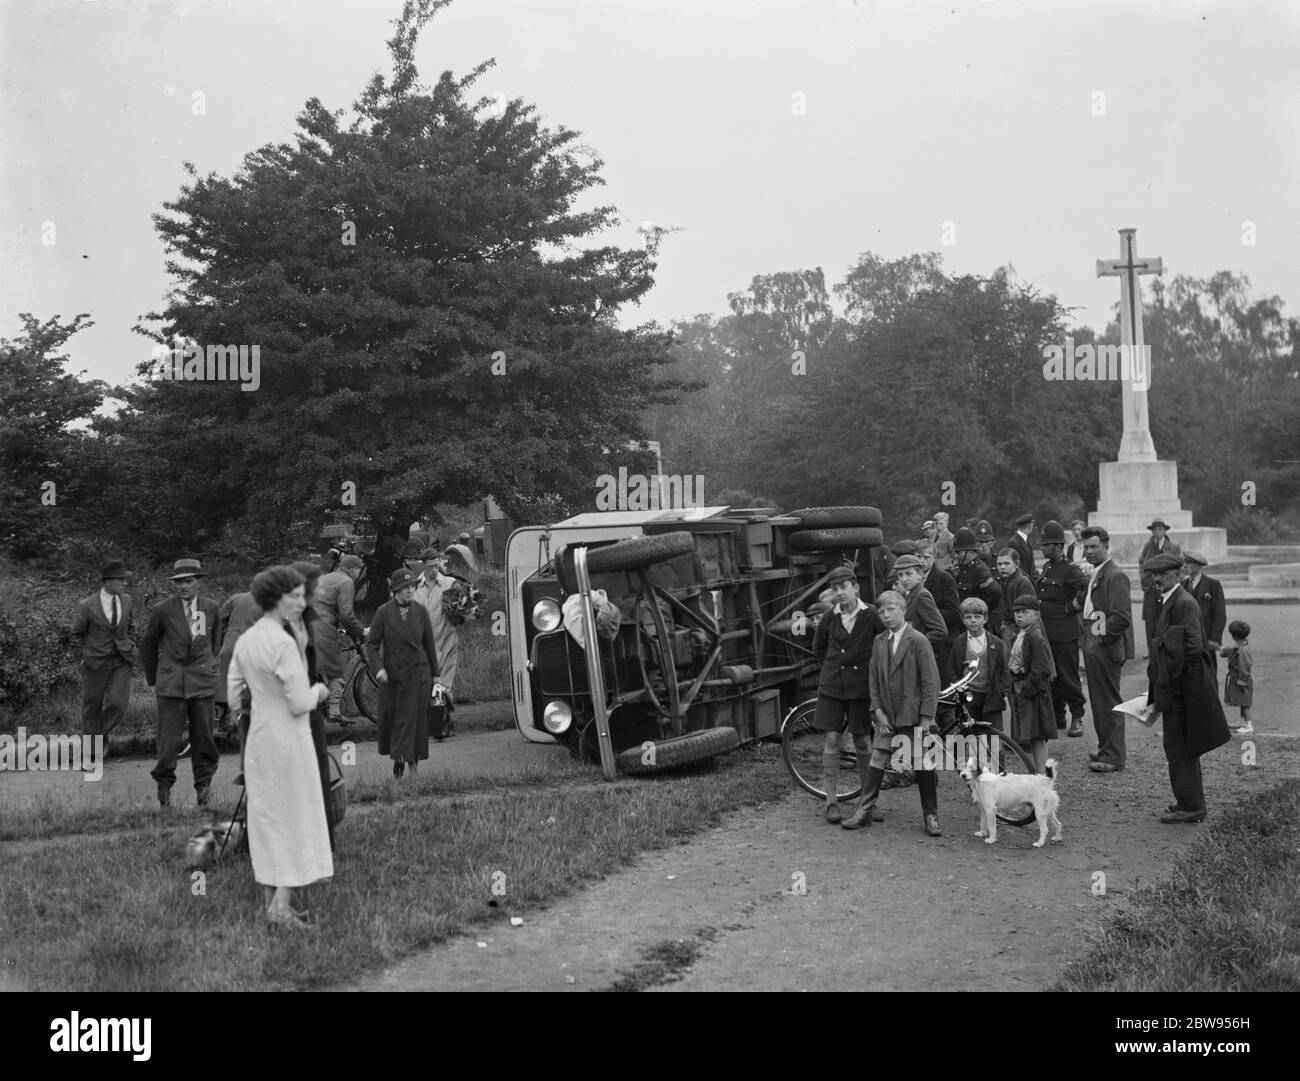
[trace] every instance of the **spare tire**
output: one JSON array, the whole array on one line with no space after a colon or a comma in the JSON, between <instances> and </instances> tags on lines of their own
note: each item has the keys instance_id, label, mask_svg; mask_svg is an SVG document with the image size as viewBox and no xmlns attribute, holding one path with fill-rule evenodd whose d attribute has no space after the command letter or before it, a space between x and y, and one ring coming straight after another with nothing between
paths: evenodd
<instances>
[{"instance_id":1,"label":"spare tire","mask_svg":"<svg viewBox=\"0 0 1300 1081\"><path fill-rule=\"evenodd\" d=\"M735 749L740 743L738 734L733 727L719 727L691 733L678 737L654 741L654 761L651 766L644 763L642 745L638 744L619 753L616 757L618 768L627 774L650 774L694 764Z\"/></svg>"},{"instance_id":2,"label":"spare tire","mask_svg":"<svg viewBox=\"0 0 1300 1081\"><path fill-rule=\"evenodd\" d=\"M867 506L843 506L839 507L820 507L806 508L791 512L789 516L799 518L802 528L807 530L849 527L880 527L882 523L882 516L879 509Z\"/></svg>"},{"instance_id":3,"label":"spare tire","mask_svg":"<svg viewBox=\"0 0 1300 1081\"><path fill-rule=\"evenodd\" d=\"M667 533L628 538L607 546L589 549L587 564L590 573L601 573L635 569L670 560L695 551L694 535L683 531Z\"/></svg>"},{"instance_id":4,"label":"spare tire","mask_svg":"<svg viewBox=\"0 0 1300 1081\"><path fill-rule=\"evenodd\" d=\"M849 528L831 528L801 531L792 534L789 543L792 550L802 552L860 548L879 546L883 544L883 534L879 528L853 527Z\"/></svg>"}]
</instances>

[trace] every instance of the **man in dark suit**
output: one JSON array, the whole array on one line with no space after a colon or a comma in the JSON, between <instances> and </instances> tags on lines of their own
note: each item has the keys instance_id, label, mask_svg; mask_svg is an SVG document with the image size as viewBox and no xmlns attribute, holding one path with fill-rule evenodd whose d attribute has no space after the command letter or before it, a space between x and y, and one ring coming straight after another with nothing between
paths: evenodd
<instances>
[{"instance_id":1,"label":"man in dark suit","mask_svg":"<svg viewBox=\"0 0 1300 1081\"><path fill-rule=\"evenodd\" d=\"M235 646L240 636L262 617L263 612L250 591L230 595L220 606L221 639L218 674L215 697L217 727L229 732L238 730L230 718L240 712L240 703L235 703L233 710L227 700L227 677Z\"/></svg>"},{"instance_id":2,"label":"man in dark suit","mask_svg":"<svg viewBox=\"0 0 1300 1081\"><path fill-rule=\"evenodd\" d=\"M1085 557L1095 567L1084 596L1083 615L1084 658L1089 702L1099 747L1088 766L1091 771L1101 773L1118 772L1126 767L1124 717L1113 712L1121 701L1120 678L1124 662L1135 657L1129 579L1110 558L1108 531L1101 527L1088 527L1081 533Z\"/></svg>"},{"instance_id":3,"label":"man in dark suit","mask_svg":"<svg viewBox=\"0 0 1300 1081\"><path fill-rule=\"evenodd\" d=\"M1167 536L1169 525L1157 516L1148 527L1152 535L1141 549L1138 560L1140 587L1143 595L1142 614L1147 639L1151 636L1157 612L1156 602L1158 595L1152 574L1146 565L1152 557L1166 554L1181 558L1181 547Z\"/></svg>"},{"instance_id":4,"label":"man in dark suit","mask_svg":"<svg viewBox=\"0 0 1300 1081\"><path fill-rule=\"evenodd\" d=\"M101 590L81 600L75 610L71 628L71 640L82 649L82 727L85 734L107 736L125 714L130 696L132 667L138 663L137 649L131 638L133 615L133 600L125 591L130 573L121 560L112 560L101 566Z\"/></svg>"},{"instance_id":5,"label":"man in dark suit","mask_svg":"<svg viewBox=\"0 0 1300 1081\"><path fill-rule=\"evenodd\" d=\"M220 608L214 600L198 595L203 572L197 559L176 560L172 580L178 594L162 602L152 613L140 645L140 654L148 685L156 687L158 707L157 738L158 761L151 773L155 780L160 808L169 807L177 760L188 726L197 801L200 808L209 806L211 780L217 769L219 758L212 731L214 702L221 641Z\"/></svg>"},{"instance_id":6,"label":"man in dark suit","mask_svg":"<svg viewBox=\"0 0 1300 1081\"><path fill-rule=\"evenodd\" d=\"M871 758L857 812L843 824L845 828L858 828L870 822L885 770L896 750L895 737L902 737L901 743L911 744L910 760L915 763L921 741L936 717L940 677L928 639L907 622L904 598L895 591L887 591L878 599L880 615L888 632L875 637L869 669L870 702L875 724ZM941 835L937 814L937 770L920 768L914 773L922 806L924 829L928 836Z\"/></svg>"},{"instance_id":7,"label":"man in dark suit","mask_svg":"<svg viewBox=\"0 0 1300 1081\"><path fill-rule=\"evenodd\" d=\"M1084 697L1079 676L1079 616L1088 580L1080 566L1064 557L1065 533L1063 528L1057 521L1047 521L1041 531L1041 546L1045 557L1037 585L1041 624L1051 649L1056 675L1052 684L1052 698L1058 730L1066 727L1066 708L1068 704L1071 716L1069 735L1077 737L1083 734Z\"/></svg>"},{"instance_id":8,"label":"man in dark suit","mask_svg":"<svg viewBox=\"0 0 1300 1081\"><path fill-rule=\"evenodd\" d=\"M1224 589L1219 581L1203 573L1208 561L1199 551L1188 550L1182 554L1185 591L1197 602L1201 614L1204 649L1210 662L1211 670L1217 686L1217 659L1227 622Z\"/></svg>"},{"instance_id":9,"label":"man in dark suit","mask_svg":"<svg viewBox=\"0 0 1300 1081\"><path fill-rule=\"evenodd\" d=\"M1164 749L1175 802L1161 818L1162 824L1199 823L1206 815L1200 756L1230 741L1230 734L1205 652L1198 604L1179 584L1181 557L1167 553L1152 557L1146 564L1157 590L1156 614L1148 664L1149 699L1161 713Z\"/></svg>"},{"instance_id":10,"label":"man in dark suit","mask_svg":"<svg viewBox=\"0 0 1300 1081\"><path fill-rule=\"evenodd\" d=\"M842 823L843 817L837 799L842 738L846 728L852 737L856 751L861 782L865 786L871 747L872 726L869 705L868 667L875 636L885 629L876 609L861 600L859 584L851 568L841 567L832 571L827 580L835 606L820 616L814 637L813 652L822 663L813 727L825 734L822 756L826 802L824 815L828 824Z\"/></svg>"},{"instance_id":11,"label":"man in dark suit","mask_svg":"<svg viewBox=\"0 0 1300 1081\"><path fill-rule=\"evenodd\" d=\"M1037 573L1033 551L1029 538L1034 526L1034 517L1030 514L1024 514L1016 519L1017 530L1008 541L1005 547L1013 549L1017 554L1019 561L1019 569L1032 581L1036 581ZM1009 612L1004 614L1009 618Z\"/></svg>"}]
</instances>

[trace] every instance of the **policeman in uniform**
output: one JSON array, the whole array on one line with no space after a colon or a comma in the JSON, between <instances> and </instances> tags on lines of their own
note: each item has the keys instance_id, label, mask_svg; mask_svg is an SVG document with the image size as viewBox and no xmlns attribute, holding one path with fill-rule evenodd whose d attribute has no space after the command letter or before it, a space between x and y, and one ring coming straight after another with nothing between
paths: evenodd
<instances>
[{"instance_id":1,"label":"policeman in uniform","mask_svg":"<svg viewBox=\"0 0 1300 1081\"><path fill-rule=\"evenodd\" d=\"M986 564L990 571L996 576L996 540L990 523L986 520L980 518L973 530L979 558Z\"/></svg>"},{"instance_id":2,"label":"policeman in uniform","mask_svg":"<svg viewBox=\"0 0 1300 1081\"><path fill-rule=\"evenodd\" d=\"M960 601L973 597L983 600L988 607L988 624L995 627L1001 626L1001 589L990 566L984 562L977 549L976 534L964 527L954 533L953 552L955 562L951 573L956 581ZM991 539L993 533L990 527L989 534Z\"/></svg>"},{"instance_id":3,"label":"policeman in uniform","mask_svg":"<svg viewBox=\"0 0 1300 1081\"><path fill-rule=\"evenodd\" d=\"M1082 610L1087 578L1081 568L1064 556L1065 534L1062 526L1054 520L1046 522L1041 531L1041 544L1044 560L1037 586L1041 623L1051 649L1056 675L1052 682L1052 697L1058 730L1066 727L1065 712L1068 703L1071 717L1068 735L1075 737L1083 735L1083 714L1085 702L1079 674L1079 646L1080 628L1078 613Z\"/></svg>"}]
</instances>

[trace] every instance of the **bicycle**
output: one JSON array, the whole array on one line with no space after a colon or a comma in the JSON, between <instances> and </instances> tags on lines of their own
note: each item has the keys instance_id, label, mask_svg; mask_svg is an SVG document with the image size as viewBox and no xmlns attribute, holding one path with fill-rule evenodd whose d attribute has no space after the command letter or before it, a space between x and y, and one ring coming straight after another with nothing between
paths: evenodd
<instances>
[{"instance_id":1,"label":"bicycle","mask_svg":"<svg viewBox=\"0 0 1300 1081\"><path fill-rule=\"evenodd\" d=\"M1032 757L1001 729L970 716L968 708L974 696L966 689L977 673L977 663L972 662L965 673L939 693L939 704L953 706L949 721L929 728L937 743L927 740L932 751L942 751L942 770L961 770L971 756L987 768L996 761L999 772L1035 774ZM826 796L822 772L822 753L826 734L812 726L817 701L814 697L795 706L783 720L781 731L783 760L794 781L804 790L823 800ZM846 732L841 736L840 768L836 799L843 802L855 800L861 793L857 759L851 736ZM1026 826L1035 819L1032 805L1023 804L997 812L998 820L1009 825ZM881 788L904 787L913 782L912 769L896 770L891 762Z\"/></svg>"},{"instance_id":2,"label":"bicycle","mask_svg":"<svg viewBox=\"0 0 1300 1081\"><path fill-rule=\"evenodd\" d=\"M373 723L377 722L379 693L376 679L361 649L344 635L340 634L340 651L345 659L345 680L342 695L344 701L350 696L359 713Z\"/></svg>"}]
</instances>

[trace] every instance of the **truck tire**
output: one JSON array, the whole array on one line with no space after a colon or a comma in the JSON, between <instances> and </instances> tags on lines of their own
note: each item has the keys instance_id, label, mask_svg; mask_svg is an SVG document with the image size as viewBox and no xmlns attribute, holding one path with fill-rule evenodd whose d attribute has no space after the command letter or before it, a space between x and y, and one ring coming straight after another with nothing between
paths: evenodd
<instances>
[{"instance_id":1,"label":"truck tire","mask_svg":"<svg viewBox=\"0 0 1300 1081\"><path fill-rule=\"evenodd\" d=\"M694 537L689 533L681 531L668 533L628 538L607 546L589 550L587 565L590 573L603 573L624 570L632 570L669 560L693 552L695 548Z\"/></svg>"},{"instance_id":2,"label":"truck tire","mask_svg":"<svg viewBox=\"0 0 1300 1081\"><path fill-rule=\"evenodd\" d=\"M851 527L879 527L883 524L880 509L867 506L842 506L840 507L820 507L806 508L791 512L790 516L800 519L802 529L808 530Z\"/></svg>"},{"instance_id":3,"label":"truck tire","mask_svg":"<svg viewBox=\"0 0 1300 1081\"><path fill-rule=\"evenodd\" d=\"M861 548L879 546L883 544L883 535L881 529L864 527L844 527L819 529L802 531L791 534L789 543L792 550L803 552Z\"/></svg>"},{"instance_id":4,"label":"truck tire","mask_svg":"<svg viewBox=\"0 0 1300 1081\"><path fill-rule=\"evenodd\" d=\"M739 737L735 729L730 727L720 727L687 734L682 736L654 742L654 765L648 765L643 762L643 750L641 745L629 748L616 755L617 767L626 774L652 774L696 763L732 750L739 746Z\"/></svg>"}]
</instances>

